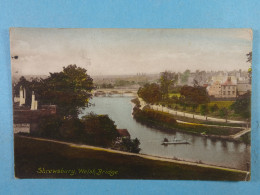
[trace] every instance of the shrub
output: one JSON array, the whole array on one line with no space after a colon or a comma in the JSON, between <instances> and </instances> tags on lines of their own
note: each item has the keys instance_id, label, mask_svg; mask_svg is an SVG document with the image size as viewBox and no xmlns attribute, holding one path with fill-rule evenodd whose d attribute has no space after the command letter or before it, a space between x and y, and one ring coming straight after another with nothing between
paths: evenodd
<instances>
[{"instance_id":1,"label":"shrub","mask_svg":"<svg viewBox=\"0 0 260 195\"><path fill-rule=\"evenodd\" d=\"M218 109L219 111L219 108L217 104L212 105L214 106L210 106L210 108L209 108L211 113L216 112Z\"/></svg>"},{"instance_id":2,"label":"shrub","mask_svg":"<svg viewBox=\"0 0 260 195\"><path fill-rule=\"evenodd\" d=\"M139 144L140 146L140 142L137 138L133 139L127 138L123 138L122 141L121 146L121 150L127 151L128 152L139 153L141 149L140 150Z\"/></svg>"},{"instance_id":3,"label":"shrub","mask_svg":"<svg viewBox=\"0 0 260 195\"><path fill-rule=\"evenodd\" d=\"M102 146L110 146L113 141L118 137L118 134L116 126L114 123L114 121L109 118L108 115L97 115L92 113L90 114L82 117L82 120L84 131L82 139L87 143Z\"/></svg>"},{"instance_id":4,"label":"shrub","mask_svg":"<svg viewBox=\"0 0 260 195\"><path fill-rule=\"evenodd\" d=\"M81 122L78 118L71 118L67 119L64 119L63 123L62 124L59 129L60 136L65 139L72 140L80 140L81 137L83 132L82 133L83 128L83 124Z\"/></svg>"},{"instance_id":5,"label":"shrub","mask_svg":"<svg viewBox=\"0 0 260 195\"><path fill-rule=\"evenodd\" d=\"M38 123L38 131L35 131L31 133L34 135L41 136L51 138L60 138L61 136L59 130L63 122L63 120L60 116L56 115L49 115L51 116L42 117Z\"/></svg>"}]
</instances>

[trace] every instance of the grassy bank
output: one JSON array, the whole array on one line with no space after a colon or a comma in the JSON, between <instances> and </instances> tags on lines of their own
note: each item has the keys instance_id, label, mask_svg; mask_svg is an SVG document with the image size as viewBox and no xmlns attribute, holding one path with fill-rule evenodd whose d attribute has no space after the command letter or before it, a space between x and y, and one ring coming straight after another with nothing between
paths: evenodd
<instances>
[{"instance_id":1,"label":"grassy bank","mask_svg":"<svg viewBox=\"0 0 260 195\"><path fill-rule=\"evenodd\" d=\"M187 122L200 124L213 125L225 126L236 127L242 127L246 125L233 123L218 122L212 121L208 121L192 118L187 117L179 115L174 115L175 119L178 120L184 121Z\"/></svg>"},{"instance_id":2,"label":"grassy bank","mask_svg":"<svg viewBox=\"0 0 260 195\"><path fill-rule=\"evenodd\" d=\"M235 101L211 101L211 102L207 104L208 108L209 108L215 105L216 104L218 108L218 109L213 112L209 111L207 114L208 117L211 117L222 118L222 117L219 112L221 108L227 108L229 111L229 113L227 117L228 120L239 120L243 121L247 119L243 118L229 109L230 107L234 102ZM200 108L202 105L203 104L198 105L198 106L194 111L192 107L182 107L184 106L180 104L167 101L162 101L154 104L157 105L161 105L171 109L175 109L175 110L192 114L196 114L200 115L201 113Z\"/></svg>"},{"instance_id":3,"label":"grassy bank","mask_svg":"<svg viewBox=\"0 0 260 195\"><path fill-rule=\"evenodd\" d=\"M208 135L214 136L223 137L231 135L238 133L242 129L233 128L219 127L207 126L200 124L189 124L177 123L175 120L175 116L171 115L171 114L159 111L157 111L150 109L146 109L142 110L136 107L135 107L133 111L133 115L136 120L141 123L167 131L173 131L175 130L188 132L188 133Z\"/></svg>"},{"instance_id":4,"label":"grassy bank","mask_svg":"<svg viewBox=\"0 0 260 195\"><path fill-rule=\"evenodd\" d=\"M183 164L175 162L170 162L159 160L154 160L135 155L130 155L114 152L110 152L103 149L78 147L62 143L58 143L47 140L39 140L28 137L24 137L17 135L14 137L15 161L15 175L19 178L72 178L121 179L165 179L188 180L226 180L235 181L244 180L246 176L246 172L237 171L228 169L209 167L197 165Z\"/></svg>"}]
</instances>

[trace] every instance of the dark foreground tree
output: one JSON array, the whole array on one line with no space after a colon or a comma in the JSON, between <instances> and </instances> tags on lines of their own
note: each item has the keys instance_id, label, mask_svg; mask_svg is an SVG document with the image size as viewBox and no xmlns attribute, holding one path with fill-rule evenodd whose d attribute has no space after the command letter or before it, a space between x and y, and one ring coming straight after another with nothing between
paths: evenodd
<instances>
[{"instance_id":1,"label":"dark foreground tree","mask_svg":"<svg viewBox=\"0 0 260 195\"><path fill-rule=\"evenodd\" d=\"M37 92L39 95L39 101L43 104L53 104L58 106L58 111L59 115L76 117L79 113L81 108L89 105L89 100L92 96L90 92L94 88L93 83L93 79L87 74L87 70L83 68L78 67L75 65L70 65L63 68L63 71L56 73L50 73L50 76L46 79L41 80L40 87L38 87Z\"/></svg>"},{"instance_id":2,"label":"dark foreground tree","mask_svg":"<svg viewBox=\"0 0 260 195\"><path fill-rule=\"evenodd\" d=\"M140 150L139 144L140 146L140 142L137 138L133 139L127 138L123 138L122 141L121 146L122 144L121 149L122 150L129 152L135 153L139 153L141 149Z\"/></svg>"},{"instance_id":3,"label":"dark foreground tree","mask_svg":"<svg viewBox=\"0 0 260 195\"><path fill-rule=\"evenodd\" d=\"M93 113L89 113L91 114L82 117L81 122L83 123L84 129L83 131L84 133L82 137L85 143L92 144L92 145L105 146L105 147L110 146L113 141L119 136L117 130L117 128L114 121L110 119L108 115L97 115Z\"/></svg>"}]
</instances>

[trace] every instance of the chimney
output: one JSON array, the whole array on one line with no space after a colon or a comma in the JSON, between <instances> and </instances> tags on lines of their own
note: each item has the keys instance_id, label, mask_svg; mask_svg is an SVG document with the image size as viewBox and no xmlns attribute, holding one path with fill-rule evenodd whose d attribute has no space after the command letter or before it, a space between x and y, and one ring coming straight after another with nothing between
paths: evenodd
<instances>
[{"instance_id":1,"label":"chimney","mask_svg":"<svg viewBox=\"0 0 260 195\"><path fill-rule=\"evenodd\" d=\"M25 87L24 89L21 85L20 88L20 97L19 106L21 106L25 104L26 92Z\"/></svg>"},{"instance_id":2,"label":"chimney","mask_svg":"<svg viewBox=\"0 0 260 195\"><path fill-rule=\"evenodd\" d=\"M35 95L33 90L32 93L32 99L31 106L31 110L37 110L38 104L37 100L36 102L35 99Z\"/></svg>"}]
</instances>

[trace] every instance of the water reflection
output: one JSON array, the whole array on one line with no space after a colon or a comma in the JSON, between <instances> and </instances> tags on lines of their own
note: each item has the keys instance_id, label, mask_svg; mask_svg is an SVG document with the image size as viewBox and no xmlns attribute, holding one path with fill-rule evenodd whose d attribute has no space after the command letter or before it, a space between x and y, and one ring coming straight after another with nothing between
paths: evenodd
<instances>
[{"instance_id":1,"label":"water reflection","mask_svg":"<svg viewBox=\"0 0 260 195\"><path fill-rule=\"evenodd\" d=\"M221 140L221 144L222 148L226 151L227 149L227 141L225 140Z\"/></svg>"},{"instance_id":2,"label":"water reflection","mask_svg":"<svg viewBox=\"0 0 260 195\"><path fill-rule=\"evenodd\" d=\"M112 120L114 120L118 128L127 128L132 138L137 137L140 141L141 153L171 158L175 158L188 160L196 162L201 161L205 163L222 166L236 168L246 170L246 163L250 161L250 147L242 143L234 143L229 141L213 139L184 133L177 131L172 131L164 132L157 129L145 126L135 121L132 116L132 111L133 105L131 102L132 97L95 97L91 100L96 106L85 109L84 114L92 111L98 114L108 114ZM182 139L189 140L190 144L169 145L167 146L161 144L165 137L169 140L178 139Z\"/></svg>"}]
</instances>

